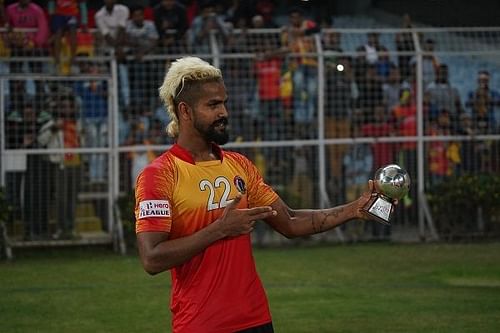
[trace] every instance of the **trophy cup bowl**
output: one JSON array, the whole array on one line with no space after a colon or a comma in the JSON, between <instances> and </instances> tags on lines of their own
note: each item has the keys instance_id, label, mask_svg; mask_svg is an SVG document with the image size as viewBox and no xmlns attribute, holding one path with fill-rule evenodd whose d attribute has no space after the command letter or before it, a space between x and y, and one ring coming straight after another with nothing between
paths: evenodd
<instances>
[{"instance_id":1,"label":"trophy cup bowl","mask_svg":"<svg viewBox=\"0 0 500 333\"><path fill-rule=\"evenodd\" d=\"M410 178L408 172L396 164L389 164L377 170L374 177L374 185L377 195L371 200L367 204L364 209L374 220L383 224L390 225L390 219L394 209L394 200L402 199L409 191L410 185Z\"/></svg>"},{"instance_id":2,"label":"trophy cup bowl","mask_svg":"<svg viewBox=\"0 0 500 333\"><path fill-rule=\"evenodd\" d=\"M391 199L401 199L408 193L410 185L410 179L409 175L406 170L405 170L396 164L391 164L381 168L376 171L374 178L374 182L375 188L378 193L387 197Z\"/></svg>"}]
</instances>

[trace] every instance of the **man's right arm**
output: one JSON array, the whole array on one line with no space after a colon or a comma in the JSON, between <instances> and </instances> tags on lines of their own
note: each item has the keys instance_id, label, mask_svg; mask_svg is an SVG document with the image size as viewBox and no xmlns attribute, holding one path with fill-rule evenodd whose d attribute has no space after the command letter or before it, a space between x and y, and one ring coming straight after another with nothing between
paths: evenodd
<instances>
[{"instance_id":1,"label":"man's right arm","mask_svg":"<svg viewBox=\"0 0 500 333\"><path fill-rule=\"evenodd\" d=\"M204 228L188 236L171 240L169 238L169 233L165 232L141 232L137 234L137 239L140 258L146 272L153 275L165 271L182 264L201 252L213 243L221 239L228 237L235 237L241 235L250 233L253 229L255 221L267 218L277 214L270 206L265 206L252 208L238 209L237 206L242 198L240 194L225 208L223 214L215 221Z\"/></svg>"}]
</instances>

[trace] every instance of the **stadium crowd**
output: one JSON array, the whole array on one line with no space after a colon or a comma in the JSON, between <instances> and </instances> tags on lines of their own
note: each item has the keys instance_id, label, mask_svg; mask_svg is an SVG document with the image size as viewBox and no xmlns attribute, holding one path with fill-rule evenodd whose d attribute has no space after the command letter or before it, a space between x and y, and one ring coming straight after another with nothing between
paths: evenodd
<instances>
[{"instance_id":1,"label":"stadium crowd","mask_svg":"<svg viewBox=\"0 0 500 333\"><path fill-rule=\"evenodd\" d=\"M0 62L0 73L12 75L30 73L32 79L10 79L6 88L6 149L38 147L52 148L107 147L109 92L107 78L64 81L64 77L109 75L111 68L103 58L116 58L119 83L119 145L168 144L172 142L163 132L169 120L160 105L156 92L168 61L177 56L189 54L211 57L215 43L221 53L244 55L224 58L221 62L230 98L228 103L235 141L310 139L317 137L318 77L317 36L325 53L325 135L327 139L356 137L415 136L417 106L416 57L403 53L415 51L411 33L400 33L395 36L396 51L382 45L379 33L371 32L366 35L366 41L357 47L355 56L343 52L342 37L328 15L313 17L298 7L283 9L283 2L266 0L252 1L184 1L166 0L143 2L107 0L98 1L57 0L40 3L28 0L0 3L0 21L4 27L0 44L0 55L9 61ZM477 88L463 97L449 77L449 67L433 53L437 42L421 34L421 44L425 53L422 66L423 73L425 129L427 135L472 135L500 133L500 93L489 85L491 73L484 71L477 72ZM366 181L377 167L398 160L412 173L416 174L416 141L398 144L379 142L373 144L331 145L327 149L330 183L335 201L342 202L358 196ZM427 146L429 185L437 183L453 174L498 171L498 147L483 141L470 142L432 141ZM53 156L47 160L37 154L30 159L36 166L27 170L52 170L56 181L73 185L58 192L70 208L60 213L62 227L73 218L82 162L77 154L66 154L63 159ZM293 174L294 184L304 190L311 182L308 163L317 163L305 149L296 149L291 153L272 154L264 149L261 168L272 184L286 181L287 175ZM90 154L86 160L89 181L98 183L106 180L106 158L104 154ZM127 163L132 178L155 156L154 151L129 153ZM42 79L46 74L61 76L60 84ZM404 16L403 28L412 27L411 17ZM18 189L20 180L14 177L12 186ZM285 17L284 22L277 22L276 17ZM36 200L28 197L25 205Z\"/></svg>"}]
</instances>

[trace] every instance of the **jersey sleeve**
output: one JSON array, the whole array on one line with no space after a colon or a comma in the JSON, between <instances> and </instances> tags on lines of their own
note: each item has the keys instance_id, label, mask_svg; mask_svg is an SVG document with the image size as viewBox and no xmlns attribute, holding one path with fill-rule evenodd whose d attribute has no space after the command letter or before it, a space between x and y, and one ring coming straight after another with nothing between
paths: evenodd
<instances>
[{"instance_id":1,"label":"jersey sleeve","mask_svg":"<svg viewBox=\"0 0 500 333\"><path fill-rule=\"evenodd\" d=\"M172 200L172 189L174 184L173 167L167 163L161 164L155 161L150 165L143 169L137 178L135 194L136 202L135 210L136 224L136 233L152 231L159 232L170 232L172 224L172 208L171 204Z\"/></svg>"},{"instance_id":2,"label":"jersey sleeve","mask_svg":"<svg viewBox=\"0 0 500 333\"><path fill-rule=\"evenodd\" d=\"M278 195L272 188L272 187L265 183L264 180L256 166L249 160L245 157L244 161L246 169L248 173L248 197L249 207L265 206L271 204L278 199Z\"/></svg>"}]
</instances>

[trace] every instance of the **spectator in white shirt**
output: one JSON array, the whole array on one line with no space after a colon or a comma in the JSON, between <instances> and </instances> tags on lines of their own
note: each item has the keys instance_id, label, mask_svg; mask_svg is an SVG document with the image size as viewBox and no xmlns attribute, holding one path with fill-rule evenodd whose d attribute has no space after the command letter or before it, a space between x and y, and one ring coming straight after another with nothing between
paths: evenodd
<instances>
[{"instance_id":1,"label":"spectator in white shirt","mask_svg":"<svg viewBox=\"0 0 500 333\"><path fill-rule=\"evenodd\" d=\"M95 15L95 19L96 25L99 31L100 37L102 37L106 46L114 48L117 58L121 58L124 56L124 52L123 48L125 40L125 29L127 21L129 17L129 8L121 4L116 4L116 0L104 0L104 5Z\"/></svg>"},{"instance_id":2,"label":"spectator in white shirt","mask_svg":"<svg viewBox=\"0 0 500 333\"><path fill-rule=\"evenodd\" d=\"M131 8L131 19L127 21L126 28L126 38L129 49L129 54L133 54L134 60L127 63L129 76L131 100L140 105L147 107L151 105L156 95L153 95L156 90L155 88L161 81L160 77L155 80L154 62L149 59L144 59L144 56L152 52L157 47L158 43L159 35L153 21L144 19L144 7L141 5L137 5Z\"/></svg>"},{"instance_id":3,"label":"spectator in white shirt","mask_svg":"<svg viewBox=\"0 0 500 333\"><path fill-rule=\"evenodd\" d=\"M116 0L104 0L104 5L95 15L95 19L96 25L99 31L98 36L104 47L98 47L95 49L107 52L111 47L113 50L118 63L118 68L120 99L120 105L124 107L128 106L130 102L130 96L128 74L125 62L125 52L126 36L125 29L127 21L129 17L129 8L121 4L116 4Z\"/></svg>"}]
</instances>

